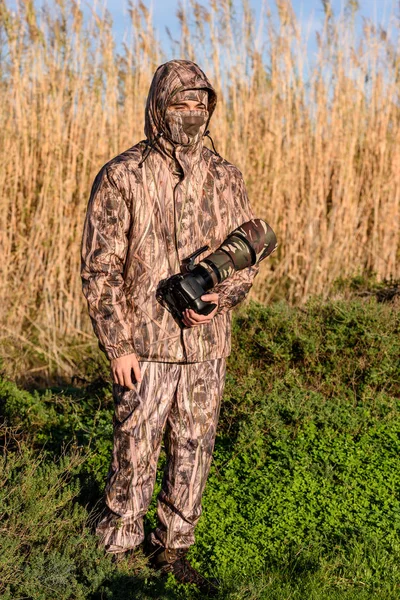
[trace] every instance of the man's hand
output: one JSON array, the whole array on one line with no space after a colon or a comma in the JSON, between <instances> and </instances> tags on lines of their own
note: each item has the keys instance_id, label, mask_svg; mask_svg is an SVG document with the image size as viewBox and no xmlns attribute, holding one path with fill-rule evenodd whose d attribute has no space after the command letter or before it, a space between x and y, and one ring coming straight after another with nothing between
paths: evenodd
<instances>
[{"instance_id":1,"label":"man's hand","mask_svg":"<svg viewBox=\"0 0 400 600\"><path fill-rule=\"evenodd\" d=\"M216 313L218 309L219 297L217 293L213 293L209 294L201 295L201 299L207 302L211 302L217 305L213 311L207 315L202 315L197 313L191 309L187 309L182 313L183 317L183 321L186 326L192 327L206 323L210 322Z\"/></svg>"},{"instance_id":2,"label":"man's hand","mask_svg":"<svg viewBox=\"0 0 400 600\"><path fill-rule=\"evenodd\" d=\"M139 363L136 354L132 353L111 360L111 372L114 382L126 387L130 389L134 389L131 374L132 368L137 382L141 382L141 373Z\"/></svg>"}]
</instances>

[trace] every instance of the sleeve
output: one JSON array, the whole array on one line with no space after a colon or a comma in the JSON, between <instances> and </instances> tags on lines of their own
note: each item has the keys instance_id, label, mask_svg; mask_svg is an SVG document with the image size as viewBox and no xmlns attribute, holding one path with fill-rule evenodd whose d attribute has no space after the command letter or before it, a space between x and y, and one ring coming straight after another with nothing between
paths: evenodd
<instances>
[{"instance_id":1,"label":"sleeve","mask_svg":"<svg viewBox=\"0 0 400 600\"><path fill-rule=\"evenodd\" d=\"M117 357L134 352L131 327L128 317L127 303L124 288L123 270L128 248L128 234L130 226L131 216L122 187L122 183L119 179L117 185L105 165L95 178L88 203L81 245L81 268L82 290L87 301L89 315L101 349L110 360Z\"/></svg>"},{"instance_id":2,"label":"sleeve","mask_svg":"<svg viewBox=\"0 0 400 600\"><path fill-rule=\"evenodd\" d=\"M219 293L219 302L218 309L216 314L222 314L230 310L244 300L251 288L255 277L259 272L259 264L256 264L236 272L230 277L215 286L212 291ZM238 170L238 188L235 192L235 202L241 201L241 206L240 217L236 227L247 221L255 217L251 207L249 201L242 175Z\"/></svg>"}]
</instances>

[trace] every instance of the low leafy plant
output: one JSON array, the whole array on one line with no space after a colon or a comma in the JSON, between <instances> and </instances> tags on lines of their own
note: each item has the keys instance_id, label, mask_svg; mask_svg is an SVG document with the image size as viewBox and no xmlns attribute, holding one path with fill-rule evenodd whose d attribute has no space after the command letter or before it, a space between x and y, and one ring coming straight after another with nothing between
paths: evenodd
<instances>
[{"instance_id":1,"label":"low leafy plant","mask_svg":"<svg viewBox=\"0 0 400 600\"><path fill-rule=\"evenodd\" d=\"M400 448L400 323L398 305L371 294L358 297L336 298L327 303L315 297L302 307L293 308L283 302L266 307L253 302L234 313L233 341L212 467L203 498L203 513L196 530L196 544L190 549L190 560L206 574L220 577L222 588L220 598L317 600L398 598L400 590L400 475L397 467ZM0 568L4 597L41 599L99 598L200 598L192 587L178 585L171 576L165 580L150 574L140 548L132 559L115 566L96 544L92 528L111 458L113 409L110 380L95 377L90 384L28 392L5 380L0 383L1 410L4 418L1 500L2 526ZM153 500L147 516L146 529L156 525L156 495L160 488L165 455L162 451ZM11 427L13 432L11 447L6 440Z\"/></svg>"}]
</instances>

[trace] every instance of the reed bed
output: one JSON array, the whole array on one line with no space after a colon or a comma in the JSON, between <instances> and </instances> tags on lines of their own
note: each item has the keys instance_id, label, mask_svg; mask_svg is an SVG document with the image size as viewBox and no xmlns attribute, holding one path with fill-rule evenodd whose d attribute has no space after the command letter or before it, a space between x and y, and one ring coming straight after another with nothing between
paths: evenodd
<instances>
[{"instance_id":1,"label":"reed bed","mask_svg":"<svg viewBox=\"0 0 400 600\"><path fill-rule=\"evenodd\" d=\"M349 1L343 16L335 16L327 0L321 3L325 15L317 35L317 52L312 56L307 52L304 25L297 20L290 1L281 0L265 5L257 23L246 0L239 5L226 0L212 0L205 5L192 1L177 11L181 34L168 51L160 46L149 9L141 2L127 4L128 17L121 51L117 51L110 14L101 6L86 20L78 0L56 0L38 11L31 0L18 0L16 12L0 0L0 223L0 301L1 353L7 362L18 347L19 364L69 374L77 371L77 362L68 351L65 340L74 337L77 345L96 345L81 288L79 272L79 251L84 216L92 182L104 162L143 139L144 105L153 72L160 63L173 57L194 59L210 77L220 97L211 130L218 151L242 170L255 213L269 222L278 235L279 250L263 264L249 296L262 302L284 297L292 304L302 304L312 295L330 296L335 280L359 274L373 274L380 280L400 277L400 196L399 17L393 12L384 29L365 20L361 32L356 32L357 2ZM28 363L31 352L42 358L42 367Z\"/></svg>"}]
</instances>

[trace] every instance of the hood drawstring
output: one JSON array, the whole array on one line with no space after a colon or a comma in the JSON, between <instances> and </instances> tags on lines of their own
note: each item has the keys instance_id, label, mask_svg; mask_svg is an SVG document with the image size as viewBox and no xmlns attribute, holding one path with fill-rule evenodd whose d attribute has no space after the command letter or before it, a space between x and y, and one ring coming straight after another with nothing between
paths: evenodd
<instances>
[{"instance_id":1,"label":"hood drawstring","mask_svg":"<svg viewBox=\"0 0 400 600\"><path fill-rule=\"evenodd\" d=\"M154 139L149 143L149 139L145 141L146 146L146 150L145 150L142 158L139 162L137 167L142 168L143 164L149 155L151 151L155 145L158 139L162 137L164 135L162 131L156 135ZM212 146L214 154L221 158L220 154L216 150L212 137L209 135L210 133L208 129L203 135L204 137L208 137L210 139Z\"/></svg>"},{"instance_id":2,"label":"hood drawstring","mask_svg":"<svg viewBox=\"0 0 400 600\"><path fill-rule=\"evenodd\" d=\"M145 141L146 145L146 149L144 153L142 158L138 164L138 168L142 168L143 164L149 155L154 146L159 138L160 138L164 135L162 131L156 135L154 139L149 143L149 139Z\"/></svg>"},{"instance_id":3,"label":"hood drawstring","mask_svg":"<svg viewBox=\"0 0 400 600\"><path fill-rule=\"evenodd\" d=\"M219 157L221 158L220 154L217 152L214 144L213 140L209 134L211 132L208 130L204 133L204 137L208 137L211 141L211 142L213 149L214 153Z\"/></svg>"}]
</instances>

